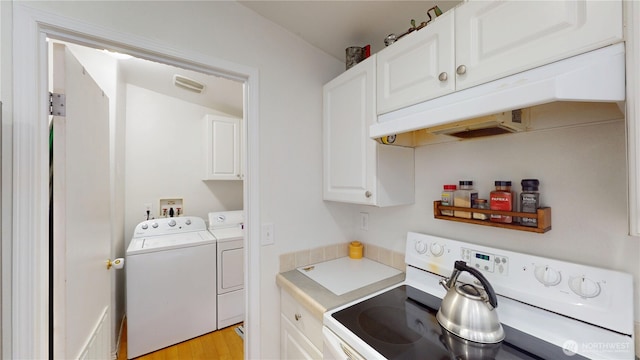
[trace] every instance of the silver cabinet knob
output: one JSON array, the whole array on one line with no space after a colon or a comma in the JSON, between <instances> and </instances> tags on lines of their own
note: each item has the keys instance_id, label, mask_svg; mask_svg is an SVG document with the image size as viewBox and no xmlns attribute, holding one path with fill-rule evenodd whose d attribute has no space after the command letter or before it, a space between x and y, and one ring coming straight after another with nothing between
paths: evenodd
<instances>
[{"instance_id":1,"label":"silver cabinet knob","mask_svg":"<svg viewBox=\"0 0 640 360\"><path fill-rule=\"evenodd\" d=\"M466 73L466 69L467 70L465 65L461 65L457 67L456 71L458 75L462 75Z\"/></svg>"},{"instance_id":2,"label":"silver cabinet knob","mask_svg":"<svg viewBox=\"0 0 640 360\"><path fill-rule=\"evenodd\" d=\"M302 315L298 313L297 312L294 316L296 321L299 321L302 317Z\"/></svg>"},{"instance_id":3,"label":"silver cabinet knob","mask_svg":"<svg viewBox=\"0 0 640 360\"><path fill-rule=\"evenodd\" d=\"M439 74L438 79L443 82L447 80L448 78L448 74L445 72L443 72Z\"/></svg>"},{"instance_id":4,"label":"silver cabinet knob","mask_svg":"<svg viewBox=\"0 0 640 360\"><path fill-rule=\"evenodd\" d=\"M366 198L370 198L372 195L373 194L369 191L367 191L366 190L365 195Z\"/></svg>"}]
</instances>

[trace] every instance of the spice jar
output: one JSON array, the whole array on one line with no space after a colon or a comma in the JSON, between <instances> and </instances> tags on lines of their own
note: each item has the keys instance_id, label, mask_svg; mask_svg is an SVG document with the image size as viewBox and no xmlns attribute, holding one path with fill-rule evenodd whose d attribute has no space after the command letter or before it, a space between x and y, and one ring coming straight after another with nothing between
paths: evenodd
<instances>
[{"instance_id":1,"label":"spice jar","mask_svg":"<svg viewBox=\"0 0 640 360\"><path fill-rule=\"evenodd\" d=\"M474 203L473 208L480 209L484 209L489 210L490 208L489 204L486 199L475 199ZM485 213L481 213L473 212L472 216L473 216L474 219L485 220L489 219L489 215Z\"/></svg>"},{"instance_id":2,"label":"spice jar","mask_svg":"<svg viewBox=\"0 0 640 360\"><path fill-rule=\"evenodd\" d=\"M530 213L536 213L539 206L540 200L540 194L538 193L539 183L539 179L524 179L521 181L522 191L520 197L520 211ZM532 218L522 217L520 220L521 225L534 227L538 226L537 218Z\"/></svg>"},{"instance_id":3,"label":"spice jar","mask_svg":"<svg viewBox=\"0 0 640 360\"><path fill-rule=\"evenodd\" d=\"M458 207L462 207L471 208L474 201L478 196L478 192L473 189L473 182L468 180L463 181L459 181L458 190L455 191L454 196L454 206ZM469 219L473 216L471 212L455 210L454 212L454 216Z\"/></svg>"},{"instance_id":4,"label":"spice jar","mask_svg":"<svg viewBox=\"0 0 640 360\"><path fill-rule=\"evenodd\" d=\"M514 195L511 191L511 181L495 181L496 189L490 193L490 210L513 211L513 205ZM508 223L512 223L513 219L511 215L506 215L490 214L490 220L494 222Z\"/></svg>"},{"instance_id":5,"label":"spice jar","mask_svg":"<svg viewBox=\"0 0 640 360\"><path fill-rule=\"evenodd\" d=\"M445 185L441 194L441 205L446 206L454 206L454 194L457 187L454 183L453 185ZM453 210L442 210L440 214L448 216L453 216Z\"/></svg>"}]
</instances>

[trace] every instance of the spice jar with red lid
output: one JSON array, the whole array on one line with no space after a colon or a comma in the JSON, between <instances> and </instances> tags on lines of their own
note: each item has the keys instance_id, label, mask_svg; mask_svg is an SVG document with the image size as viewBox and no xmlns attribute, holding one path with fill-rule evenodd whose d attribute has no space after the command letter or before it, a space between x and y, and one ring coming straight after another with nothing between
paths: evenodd
<instances>
[{"instance_id":1,"label":"spice jar with red lid","mask_svg":"<svg viewBox=\"0 0 640 360\"><path fill-rule=\"evenodd\" d=\"M454 206L454 194L458 187L454 184L445 184L441 196L441 205L446 206ZM443 215L450 216L454 216L453 210L442 210L441 213Z\"/></svg>"},{"instance_id":2,"label":"spice jar with red lid","mask_svg":"<svg viewBox=\"0 0 640 360\"><path fill-rule=\"evenodd\" d=\"M514 198L514 194L511 190L512 181L495 181L496 189L490 193L490 210L513 211ZM490 220L494 222L509 223L513 223L513 216L507 215L490 214Z\"/></svg>"}]
</instances>

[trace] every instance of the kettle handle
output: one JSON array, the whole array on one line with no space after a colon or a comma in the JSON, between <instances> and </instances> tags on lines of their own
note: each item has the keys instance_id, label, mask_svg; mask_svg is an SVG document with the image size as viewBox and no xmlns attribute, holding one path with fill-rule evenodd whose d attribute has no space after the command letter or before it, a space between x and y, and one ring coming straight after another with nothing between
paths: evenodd
<instances>
[{"instance_id":1,"label":"kettle handle","mask_svg":"<svg viewBox=\"0 0 640 360\"><path fill-rule=\"evenodd\" d=\"M460 272L465 271L470 273L480 281L488 295L489 304L494 308L498 307L497 302L497 297L493 288L486 278L482 274L481 272L469 266L463 260L459 260L455 262L454 268Z\"/></svg>"}]
</instances>

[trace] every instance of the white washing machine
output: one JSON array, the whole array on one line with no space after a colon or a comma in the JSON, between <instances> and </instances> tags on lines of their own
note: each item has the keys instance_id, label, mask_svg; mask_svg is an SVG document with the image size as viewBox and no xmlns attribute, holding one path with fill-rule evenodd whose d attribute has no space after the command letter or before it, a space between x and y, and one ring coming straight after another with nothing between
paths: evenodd
<instances>
[{"instance_id":1,"label":"white washing machine","mask_svg":"<svg viewBox=\"0 0 640 360\"><path fill-rule=\"evenodd\" d=\"M219 329L244 321L244 214L241 210L237 211L215 212L209 213L209 230L217 240L217 304L218 308L217 321Z\"/></svg>"},{"instance_id":2,"label":"white washing machine","mask_svg":"<svg viewBox=\"0 0 640 360\"><path fill-rule=\"evenodd\" d=\"M176 217L144 221L136 226L134 234L126 253L126 295L128 337L127 342L129 359L199 336L217 329L217 297L215 280L216 276L216 240L208 230L203 219L196 217Z\"/></svg>"}]
</instances>

